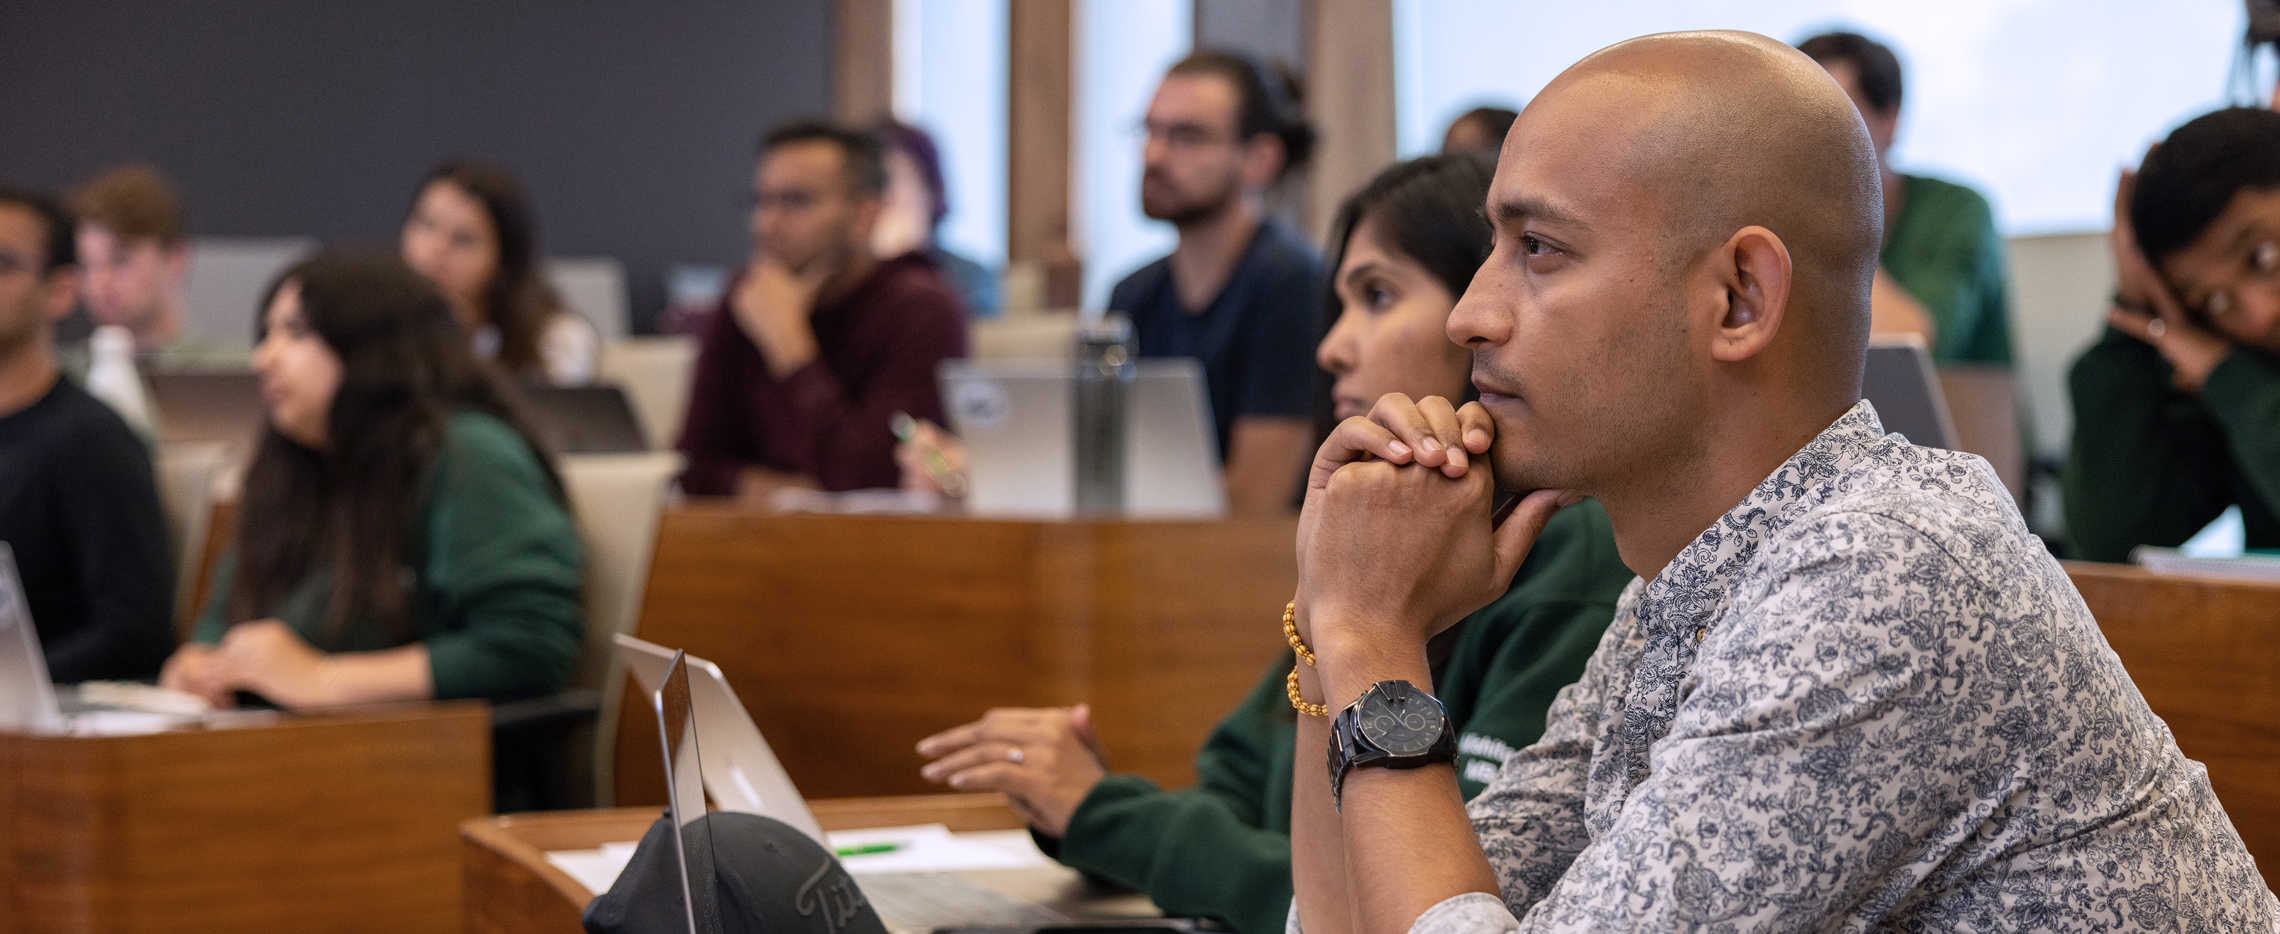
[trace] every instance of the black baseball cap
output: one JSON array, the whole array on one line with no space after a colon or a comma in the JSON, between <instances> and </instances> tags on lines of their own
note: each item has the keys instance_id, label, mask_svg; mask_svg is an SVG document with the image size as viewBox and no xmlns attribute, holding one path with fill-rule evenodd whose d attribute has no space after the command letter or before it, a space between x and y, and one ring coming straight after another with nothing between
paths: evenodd
<instances>
[{"instance_id":1,"label":"black baseball cap","mask_svg":"<svg viewBox=\"0 0 2280 934\"><path fill-rule=\"evenodd\" d=\"M710 853L719 915L715 929L700 918L698 932L708 934L886 934L886 928L836 856L799 830L773 818L737 812L713 812L682 828L683 845L693 851ZM587 934L688 934L679 868L668 818L660 818L648 829L627 866L609 890L588 905L581 919ZM692 887L708 880L691 878ZM692 860L692 870L705 861Z\"/></svg>"}]
</instances>

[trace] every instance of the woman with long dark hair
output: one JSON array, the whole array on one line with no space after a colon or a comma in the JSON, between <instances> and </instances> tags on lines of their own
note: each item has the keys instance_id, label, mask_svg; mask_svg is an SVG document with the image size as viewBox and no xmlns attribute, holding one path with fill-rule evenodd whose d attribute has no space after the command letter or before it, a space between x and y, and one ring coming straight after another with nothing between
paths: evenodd
<instances>
[{"instance_id":1,"label":"woman with long dark hair","mask_svg":"<svg viewBox=\"0 0 2280 934\"><path fill-rule=\"evenodd\" d=\"M558 477L492 372L474 358L446 300L424 279L394 257L324 253L287 269L265 296L253 358L268 418L244 482L235 547L218 565L192 641L167 662L160 681L220 703L245 690L288 709L425 698L515 698L549 693L564 687L582 642L583 550Z\"/></svg>"},{"instance_id":2,"label":"woman with long dark hair","mask_svg":"<svg viewBox=\"0 0 2280 934\"><path fill-rule=\"evenodd\" d=\"M923 776L958 791L1001 791L1039 834L1048 852L1070 867L1141 890L1170 914L1212 917L1238 932L1280 932L1290 903L1290 779L1295 751L1295 706L1349 701L1302 693L1294 654L1285 650L1210 736L1197 757L1197 786L1168 791L1141 777L1108 772L1090 708L1004 709L922 741ZM1333 223L1329 314L1334 323L1318 347L1317 361L1336 380L1332 392L1341 415L1362 415L1384 393L1460 398L1470 390L1470 353L1448 340L1446 321L1490 251L1491 231L1482 211L1494 166L1485 155L1424 157L1387 168L1345 202ZM1536 740L1554 694L1577 677L1613 615L1614 602L1633 575L1619 560L1604 510L1588 502L1563 510L1548 523L1506 594L1435 639L1430 651L1435 687L1460 735L1459 788L1468 797L1482 790L1505 754Z\"/></svg>"},{"instance_id":3,"label":"woman with long dark hair","mask_svg":"<svg viewBox=\"0 0 2280 934\"><path fill-rule=\"evenodd\" d=\"M400 245L405 261L440 288L480 357L493 360L511 375L559 384L585 383L595 379L600 337L591 324L565 308L541 274L536 214L521 184L503 167L475 160L455 159L440 163L424 176L403 223Z\"/></svg>"}]
</instances>

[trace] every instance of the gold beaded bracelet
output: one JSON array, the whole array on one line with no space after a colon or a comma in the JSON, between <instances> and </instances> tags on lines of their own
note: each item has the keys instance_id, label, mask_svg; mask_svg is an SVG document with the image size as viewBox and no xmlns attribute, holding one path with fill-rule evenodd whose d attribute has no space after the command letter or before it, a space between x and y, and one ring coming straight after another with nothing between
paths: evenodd
<instances>
[{"instance_id":1,"label":"gold beaded bracelet","mask_svg":"<svg viewBox=\"0 0 2280 934\"><path fill-rule=\"evenodd\" d=\"M1304 716L1325 717L1330 713L1326 704L1306 702L1302 697L1299 685L1300 674L1298 666L1294 665L1286 680L1288 698L1293 709ZM1300 638L1295 623L1295 601L1287 603L1283 613L1282 623L1286 639L1300 660L1309 667L1315 666L1315 656Z\"/></svg>"}]
</instances>

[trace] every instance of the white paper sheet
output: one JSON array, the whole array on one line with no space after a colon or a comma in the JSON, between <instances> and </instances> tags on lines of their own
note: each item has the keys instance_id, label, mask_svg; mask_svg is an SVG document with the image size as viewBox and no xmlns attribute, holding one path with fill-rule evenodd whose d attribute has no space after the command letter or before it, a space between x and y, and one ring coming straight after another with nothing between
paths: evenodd
<instances>
[{"instance_id":1,"label":"white paper sheet","mask_svg":"<svg viewBox=\"0 0 2280 934\"><path fill-rule=\"evenodd\" d=\"M1032 868L1053 865L1023 830L953 833L940 824L841 831L826 834L834 850L886 845L895 846L892 851L841 856L842 862L852 875L907 872L943 872ZM549 862L597 895L608 890L630 860L638 843L614 842L592 849L549 851L546 855ZM715 858L733 858L717 852Z\"/></svg>"}]
</instances>

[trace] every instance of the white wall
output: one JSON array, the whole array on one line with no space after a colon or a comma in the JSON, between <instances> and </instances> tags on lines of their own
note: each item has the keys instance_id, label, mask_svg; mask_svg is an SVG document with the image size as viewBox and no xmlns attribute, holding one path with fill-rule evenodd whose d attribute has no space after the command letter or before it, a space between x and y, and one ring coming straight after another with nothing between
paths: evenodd
<instances>
[{"instance_id":1,"label":"white wall","mask_svg":"<svg viewBox=\"0 0 2280 934\"><path fill-rule=\"evenodd\" d=\"M1892 44L1902 59L1907 92L1894 160L1906 170L1940 175L1975 185L1994 202L2000 227L2009 235L2106 229L2116 169L2139 159L2147 145L2190 116L2224 103L2231 56L2243 28L2244 10L2238 0L1618 0L1606 3L1558 4L1509 0L1395 0L1398 150L1412 156L1436 149L1447 121L1477 103L1522 104L1565 67L1598 48L1637 35L1677 29L1739 27L1791 42L1831 28L1853 28Z\"/></svg>"},{"instance_id":2,"label":"white wall","mask_svg":"<svg viewBox=\"0 0 2280 934\"><path fill-rule=\"evenodd\" d=\"M941 244L990 268L1002 265L1006 257L1008 146L1008 0L896 0L895 73L894 102L898 117L931 133L942 153L950 212L938 234Z\"/></svg>"},{"instance_id":3,"label":"white wall","mask_svg":"<svg viewBox=\"0 0 2280 934\"><path fill-rule=\"evenodd\" d=\"M1149 100L1164 70L1191 49L1193 32L1193 0L1080 0L1075 9L1075 38L1073 239L1084 264L1083 302L1092 307L1104 306L1113 283L1134 269L1169 251L1177 239L1171 227L1142 216L1139 199L1143 138L1138 130Z\"/></svg>"}]
</instances>

